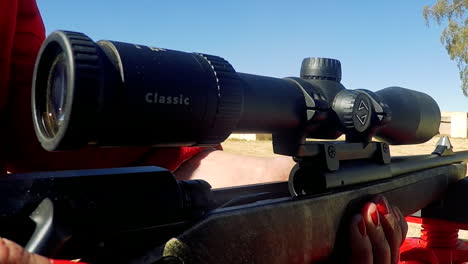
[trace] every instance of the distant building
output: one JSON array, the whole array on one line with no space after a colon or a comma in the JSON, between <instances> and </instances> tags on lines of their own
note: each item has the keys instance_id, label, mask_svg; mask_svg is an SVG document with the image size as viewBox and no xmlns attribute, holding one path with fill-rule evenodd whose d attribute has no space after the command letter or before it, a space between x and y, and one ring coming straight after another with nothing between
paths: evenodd
<instances>
[{"instance_id":1,"label":"distant building","mask_svg":"<svg viewBox=\"0 0 468 264\"><path fill-rule=\"evenodd\" d=\"M450 136L454 138L467 138L468 136L468 114L465 112L451 112L450 115Z\"/></svg>"},{"instance_id":2,"label":"distant building","mask_svg":"<svg viewBox=\"0 0 468 264\"><path fill-rule=\"evenodd\" d=\"M273 137L269 134L231 134L229 138L227 139L242 140L252 141L261 140L271 140L272 138Z\"/></svg>"},{"instance_id":3,"label":"distant building","mask_svg":"<svg viewBox=\"0 0 468 264\"><path fill-rule=\"evenodd\" d=\"M439 130L439 134L449 136L453 138L468 138L468 113L464 112L453 112L441 111L441 122ZM271 135L265 134L232 134L228 139L247 140L271 140Z\"/></svg>"}]
</instances>

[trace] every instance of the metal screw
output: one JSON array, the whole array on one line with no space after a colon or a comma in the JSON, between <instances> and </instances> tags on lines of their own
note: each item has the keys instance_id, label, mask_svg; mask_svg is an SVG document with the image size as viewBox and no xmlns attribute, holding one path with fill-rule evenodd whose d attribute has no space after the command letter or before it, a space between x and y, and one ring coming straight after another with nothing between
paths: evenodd
<instances>
[{"instance_id":1,"label":"metal screw","mask_svg":"<svg viewBox=\"0 0 468 264\"><path fill-rule=\"evenodd\" d=\"M385 143L383 143L383 151L384 153L388 153L389 151L389 145Z\"/></svg>"},{"instance_id":2,"label":"metal screw","mask_svg":"<svg viewBox=\"0 0 468 264\"><path fill-rule=\"evenodd\" d=\"M331 158L335 158L336 154L336 151L334 146L329 146L328 149L328 154Z\"/></svg>"}]
</instances>

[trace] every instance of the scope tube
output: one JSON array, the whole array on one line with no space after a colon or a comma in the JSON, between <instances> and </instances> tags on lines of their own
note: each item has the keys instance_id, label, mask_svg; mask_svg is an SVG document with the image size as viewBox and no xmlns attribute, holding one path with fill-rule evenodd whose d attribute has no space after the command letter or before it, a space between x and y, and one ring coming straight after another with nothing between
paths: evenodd
<instances>
[{"instance_id":1,"label":"scope tube","mask_svg":"<svg viewBox=\"0 0 468 264\"><path fill-rule=\"evenodd\" d=\"M234 131L271 133L278 129L288 129L300 124L303 105L303 95L296 85L286 80L246 74L238 74L228 62L220 57L195 53L190 53L114 41L104 41L94 42L84 34L72 32L56 31L47 38L40 50L34 73L32 104L33 116L37 137L46 150L75 149L87 144L103 146L138 145L167 146L217 145L223 141ZM58 75L67 82L52 80ZM90 56L93 61L83 61ZM63 102L63 109L58 102Z\"/></svg>"},{"instance_id":2,"label":"scope tube","mask_svg":"<svg viewBox=\"0 0 468 264\"><path fill-rule=\"evenodd\" d=\"M99 146L198 146L217 145L226 139L232 132L247 133L274 133L277 139L300 144L306 137L333 139L354 129L347 123L361 121L366 125L362 130L355 130L363 135L353 136L352 140L366 140L372 136L377 135L392 144L407 144L424 142L437 133L440 116L437 104L427 95L406 89L393 87L375 93L376 100L370 98L372 92L364 93L357 90L347 90L338 80L308 75L308 79L294 78L281 79L236 72L229 62L220 57L197 53L189 53L173 50L107 40L95 42L81 32L55 31L47 38L40 49L33 76L32 106L33 121L37 137L46 150L76 149L88 144ZM369 103L388 105L389 113L377 113L378 106L374 106ZM382 122L376 115L385 115L386 123ZM340 70L335 62L333 70ZM400 100L400 95L410 99ZM327 68L326 63L318 66ZM358 102L365 102L365 108Z\"/></svg>"},{"instance_id":3,"label":"scope tube","mask_svg":"<svg viewBox=\"0 0 468 264\"><path fill-rule=\"evenodd\" d=\"M304 95L296 83L283 79L262 76L243 73L238 74L243 83L244 99L243 97L244 106L239 121L233 132L240 133L271 133L298 128L305 120L305 104Z\"/></svg>"}]
</instances>

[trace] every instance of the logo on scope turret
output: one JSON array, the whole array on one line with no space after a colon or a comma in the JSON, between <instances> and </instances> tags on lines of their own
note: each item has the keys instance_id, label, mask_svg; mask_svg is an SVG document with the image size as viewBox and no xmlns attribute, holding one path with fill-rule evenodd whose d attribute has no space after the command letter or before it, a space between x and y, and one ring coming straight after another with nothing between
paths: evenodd
<instances>
[{"instance_id":1,"label":"logo on scope turret","mask_svg":"<svg viewBox=\"0 0 468 264\"><path fill-rule=\"evenodd\" d=\"M367 120L369 112L369 108L366 104L364 100L361 100L358 107L358 111L356 115L357 118L361 124L362 125L364 126Z\"/></svg>"},{"instance_id":2,"label":"logo on scope turret","mask_svg":"<svg viewBox=\"0 0 468 264\"><path fill-rule=\"evenodd\" d=\"M148 92L145 96L145 102L155 104L176 105L190 105L190 98L183 95L184 94L179 94L178 96L174 96L160 95L157 93Z\"/></svg>"}]
</instances>

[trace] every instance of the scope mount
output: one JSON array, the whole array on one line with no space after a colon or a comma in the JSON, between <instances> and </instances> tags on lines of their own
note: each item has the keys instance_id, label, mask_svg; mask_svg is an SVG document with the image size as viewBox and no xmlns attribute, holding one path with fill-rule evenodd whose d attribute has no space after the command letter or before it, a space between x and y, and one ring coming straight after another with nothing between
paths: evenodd
<instances>
[{"instance_id":1,"label":"scope mount","mask_svg":"<svg viewBox=\"0 0 468 264\"><path fill-rule=\"evenodd\" d=\"M290 173L288 186L290 193L293 197L320 193L337 188L342 188L347 186L376 180L387 177L387 173L388 166L381 166L390 164L391 160L389 145L382 142L370 142L360 143L356 142L328 141L307 141L298 147L298 155L292 157L297 162ZM375 173L375 175L366 174L366 167L373 168L380 167L383 173Z\"/></svg>"}]
</instances>

